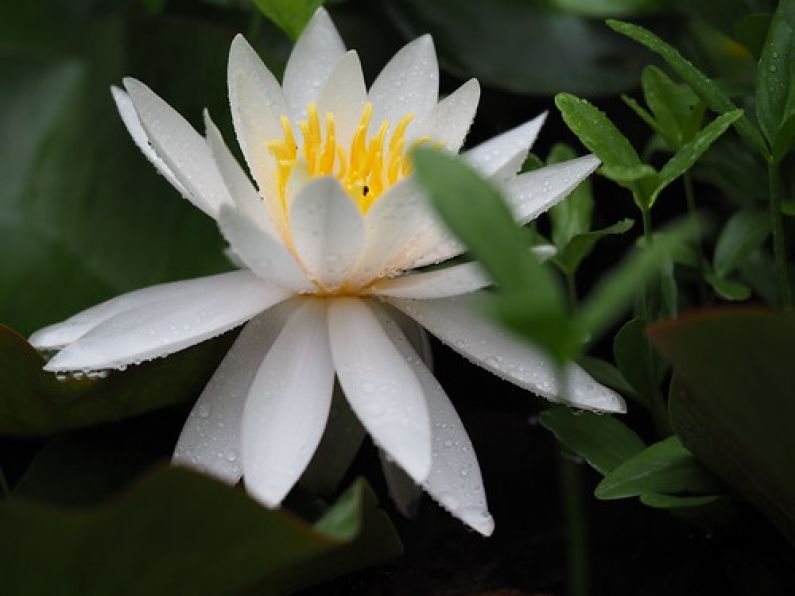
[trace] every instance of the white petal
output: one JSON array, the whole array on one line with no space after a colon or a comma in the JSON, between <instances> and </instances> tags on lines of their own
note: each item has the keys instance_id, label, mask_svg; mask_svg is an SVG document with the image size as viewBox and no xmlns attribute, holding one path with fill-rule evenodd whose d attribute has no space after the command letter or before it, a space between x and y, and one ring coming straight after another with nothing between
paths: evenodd
<instances>
[{"instance_id":1,"label":"white petal","mask_svg":"<svg viewBox=\"0 0 795 596\"><path fill-rule=\"evenodd\" d=\"M289 113L283 92L277 81L245 39L239 34L233 41L230 50L227 75L230 106L233 122L237 137L250 171L263 195L267 197L272 183L272 176L275 165L266 144L269 140L281 140L284 134L278 118Z\"/></svg>"},{"instance_id":2,"label":"white petal","mask_svg":"<svg viewBox=\"0 0 795 596\"><path fill-rule=\"evenodd\" d=\"M367 93L359 57L355 51L351 50L345 54L337 64L332 73L318 94L317 107L321 120L321 125L325 127L325 113L333 114L335 121L335 134L338 144L347 149L362 115L367 98Z\"/></svg>"},{"instance_id":3,"label":"white petal","mask_svg":"<svg viewBox=\"0 0 795 596\"><path fill-rule=\"evenodd\" d=\"M565 198L580 183L599 167L600 162L594 155L588 155L571 160L548 166L522 174L507 182L504 188L504 194L517 222L522 225L534 219Z\"/></svg>"},{"instance_id":4,"label":"white petal","mask_svg":"<svg viewBox=\"0 0 795 596\"><path fill-rule=\"evenodd\" d=\"M317 10L297 41L291 53L286 66L283 81L283 87L294 120L305 119L308 104L316 99L318 93L338 62L345 53L345 46L327 12L322 7Z\"/></svg>"},{"instance_id":5,"label":"white petal","mask_svg":"<svg viewBox=\"0 0 795 596\"><path fill-rule=\"evenodd\" d=\"M232 284L241 274L234 272L194 279L161 284L137 290L121 295L85 310L61 322L44 328L34 333L29 340L34 347L45 350L61 348L75 341L99 325L118 315L146 305L166 300L179 300L190 301L195 297L203 295L229 280Z\"/></svg>"},{"instance_id":6,"label":"white petal","mask_svg":"<svg viewBox=\"0 0 795 596\"><path fill-rule=\"evenodd\" d=\"M454 407L442 388L429 369L422 362L394 321L381 313L381 319L387 334L410 365L420 381L428 404L432 428L433 457L431 471L428 477L422 484L423 488L443 507L456 517L487 537L493 532L494 522L488 510L482 477L472 444Z\"/></svg>"},{"instance_id":7,"label":"white petal","mask_svg":"<svg viewBox=\"0 0 795 596\"><path fill-rule=\"evenodd\" d=\"M268 215L267 208L263 200L225 143L219 130L210 117L209 112L205 110L204 114L207 141L220 172L234 203L240 212L276 239L279 236L271 219Z\"/></svg>"},{"instance_id":8,"label":"white petal","mask_svg":"<svg viewBox=\"0 0 795 596\"><path fill-rule=\"evenodd\" d=\"M401 299L389 299L390 303L410 316L445 343L472 361L504 379L553 401L560 401L559 386L554 367L544 354L513 337L506 331L479 317L472 300L473 295L437 300L417 301ZM626 409L622 398L611 390L599 384L575 364L570 364L566 369L568 392L566 402L580 408L608 412L622 412Z\"/></svg>"},{"instance_id":9,"label":"white petal","mask_svg":"<svg viewBox=\"0 0 795 596\"><path fill-rule=\"evenodd\" d=\"M379 277L388 276L398 269L400 263L410 258L416 241L428 230L436 224L437 218L431 211L423 192L410 177L399 182L378 199L365 215L365 247L353 274L349 281L353 287L364 285Z\"/></svg>"},{"instance_id":10,"label":"white petal","mask_svg":"<svg viewBox=\"0 0 795 596\"><path fill-rule=\"evenodd\" d=\"M430 112L412 128L412 138L430 137L434 141L441 141L446 149L454 153L458 152L463 144L475 116L480 96L480 86L477 79L470 79L432 108Z\"/></svg>"},{"instance_id":11,"label":"white petal","mask_svg":"<svg viewBox=\"0 0 795 596\"><path fill-rule=\"evenodd\" d=\"M144 155L155 167L184 197L204 210L206 207L201 199L194 198L176 177L169 167L155 151L150 142L129 96L125 91L115 86L111 86L112 95L123 122L136 145Z\"/></svg>"},{"instance_id":12,"label":"white petal","mask_svg":"<svg viewBox=\"0 0 795 596\"><path fill-rule=\"evenodd\" d=\"M399 512L406 517L411 518L415 516L418 510L422 495L422 488L392 460L384 451L379 450L379 458L389 494Z\"/></svg>"},{"instance_id":13,"label":"white petal","mask_svg":"<svg viewBox=\"0 0 795 596\"><path fill-rule=\"evenodd\" d=\"M208 279L202 294L175 297L145 304L117 315L99 325L66 347L47 363L45 370L53 371L74 370L95 370L118 368L174 353L232 329L273 305L286 299L290 292L263 281L247 271L239 271Z\"/></svg>"},{"instance_id":14,"label":"white petal","mask_svg":"<svg viewBox=\"0 0 795 596\"><path fill-rule=\"evenodd\" d=\"M282 328L287 317L294 307L294 301L288 301L274 307L259 315L247 323L199 397L187 420L177 443L172 462L188 466L234 485L242 476L240 439L244 405L256 372Z\"/></svg>"},{"instance_id":15,"label":"white petal","mask_svg":"<svg viewBox=\"0 0 795 596\"><path fill-rule=\"evenodd\" d=\"M397 52L382 70L369 90L369 98L374 107L372 121L377 127L384 120L390 120L393 124L408 114L414 114L416 118L422 118L431 110L438 100L439 70L432 37L426 34L407 44Z\"/></svg>"},{"instance_id":16,"label":"white petal","mask_svg":"<svg viewBox=\"0 0 795 596\"><path fill-rule=\"evenodd\" d=\"M231 203L231 199L204 138L176 111L144 84L134 79L124 78L124 84L138 114L142 125L153 147L193 198L201 198L201 204L195 204L209 215L215 217L221 205Z\"/></svg>"},{"instance_id":17,"label":"white petal","mask_svg":"<svg viewBox=\"0 0 795 596\"><path fill-rule=\"evenodd\" d=\"M399 298L424 299L431 299L449 297L472 292L492 284L489 278L478 263L470 262L432 271L410 274L377 282L371 287L370 292L375 295Z\"/></svg>"},{"instance_id":18,"label":"white petal","mask_svg":"<svg viewBox=\"0 0 795 596\"><path fill-rule=\"evenodd\" d=\"M334 380L334 369L329 348L324 301L311 299L304 301L292 314L259 368L250 389L243 414L241 442L244 479L247 491L268 506L277 507L297 481L309 462L320 440L328 418Z\"/></svg>"},{"instance_id":19,"label":"white petal","mask_svg":"<svg viewBox=\"0 0 795 596\"><path fill-rule=\"evenodd\" d=\"M311 277L327 289L337 289L355 264L362 249L364 238L364 222L358 207L333 177L322 177L314 180L305 186L292 203L290 214L290 225L297 254Z\"/></svg>"},{"instance_id":20,"label":"white petal","mask_svg":"<svg viewBox=\"0 0 795 596\"><path fill-rule=\"evenodd\" d=\"M364 301L354 298L335 298L329 300L328 321L332 354L340 383L351 406L377 445L386 451L417 482L424 480L429 472L431 463L431 439L427 408L421 387L414 373L389 339L371 309Z\"/></svg>"},{"instance_id":21,"label":"white petal","mask_svg":"<svg viewBox=\"0 0 795 596\"><path fill-rule=\"evenodd\" d=\"M497 182L502 182L514 175L522 165L546 118L546 112L534 119L490 139L463 154L463 159L470 165L476 169L484 176L493 179Z\"/></svg>"},{"instance_id":22,"label":"white petal","mask_svg":"<svg viewBox=\"0 0 795 596\"><path fill-rule=\"evenodd\" d=\"M297 292L307 292L315 289L291 252L275 239L239 212L225 207L219 212L218 223L224 236L234 251L253 272L261 278Z\"/></svg>"}]
</instances>

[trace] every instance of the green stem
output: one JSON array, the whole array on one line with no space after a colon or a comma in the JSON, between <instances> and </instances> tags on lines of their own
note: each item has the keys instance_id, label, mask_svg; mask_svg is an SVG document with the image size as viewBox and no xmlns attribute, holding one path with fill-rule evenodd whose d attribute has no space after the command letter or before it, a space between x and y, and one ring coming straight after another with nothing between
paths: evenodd
<instances>
[{"instance_id":1,"label":"green stem","mask_svg":"<svg viewBox=\"0 0 795 596\"><path fill-rule=\"evenodd\" d=\"M573 457L561 447L558 457L560 484L566 521L567 539L568 582L568 592L570 596L587 596L588 592L590 569L588 541L588 522L583 495L583 488L582 467Z\"/></svg>"},{"instance_id":2,"label":"green stem","mask_svg":"<svg viewBox=\"0 0 795 596\"><path fill-rule=\"evenodd\" d=\"M570 308L573 312L577 304L577 291L576 278L574 272L568 272L565 274L566 282L567 292L569 303Z\"/></svg>"},{"instance_id":3,"label":"green stem","mask_svg":"<svg viewBox=\"0 0 795 596\"><path fill-rule=\"evenodd\" d=\"M793 307L792 289L790 284L782 213L781 209L783 198L783 191L780 172L778 164L770 162L768 166L770 201L770 214L777 283L779 307L780 306L790 311Z\"/></svg>"}]
</instances>

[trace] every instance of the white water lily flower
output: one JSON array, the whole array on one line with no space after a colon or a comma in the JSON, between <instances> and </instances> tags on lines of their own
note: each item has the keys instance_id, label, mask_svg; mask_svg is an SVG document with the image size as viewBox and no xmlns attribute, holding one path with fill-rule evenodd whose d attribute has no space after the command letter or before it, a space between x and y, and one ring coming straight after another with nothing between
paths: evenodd
<instances>
[{"instance_id":1,"label":"white water lily flower","mask_svg":"<svg viewBox=\"0 0 795 596\"><path fill-rule=\"evenodd\" d=\"M444 261L464 251L433 214L412 175L407 153L415 144L430 143L458 153L473 119L479 98L479 84L474 78L438 103L438 68L432 38L423 35L400 50L367 90L357 54L347 51L327 13L319 8L292 50L281 87L241 35L232 42L228 70L229 97L236 134L256 188L235 160L206 112L206 138L199 135L179 114L141 82L128 78L113 94L126 127L143 153L181 194L218 223L241 270L193 280L163 284L125 294L35 333L30 340L39 349L60 349L44 368L50 371L88 371L116 369L176 352L244 324L243 330L194 407L176 447L174 459L234 484L243 477L247 491L270 508L278 506L306 469L326 429L336 378L352 411L383 453L451 513L486 536L493 530L478 464L468 437L449 399L406 337L418 331L405 323L406 315L467 358L503 378L551 400L560 398L555 373L545 356L478 317L468 303L489 281L475 262L429 271L413 271L420 266ZM519 223L528 222L558 202L599 165L593 155L516 175L543 123L543 115L465 152L462 158L503 189ZM572 364L567 371L568 400L577 407L610 412L624 410L622 399ZM404 493L394 469L387 469L394 497Z\"/></svg>"}]
</instances>

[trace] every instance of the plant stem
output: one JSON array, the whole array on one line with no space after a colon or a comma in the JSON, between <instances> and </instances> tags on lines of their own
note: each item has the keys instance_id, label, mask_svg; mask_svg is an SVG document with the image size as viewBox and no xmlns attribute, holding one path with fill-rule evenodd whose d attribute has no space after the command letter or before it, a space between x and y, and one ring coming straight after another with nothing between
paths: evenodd
<instances>
[{"instance_id":1,"label":"plant stem","mask_svg":"<svg viewBox=\"0 0 795 596\"><path fill-rule=\"evenodd\" d=\"M770 214L777 282L779 306L790 311L793 307L792 289L790 284L782 213L781 209L783 198L783 193L779 165L775 163L769 162L768 167L770 202Z\"/></svg>"},{"instance_id":2,"label":"plant stem","mask_svg":"<svg viewBox=\"0 0 795 596\"><path fill-rule=\"evenodd\" d=\"M650 208L641 208L643 230L644 238L650 247L653 242L653 231L651 219L651 212Z\"/></svg>"},{"instance_id":3,"label":"plant stem","mask_svg":"<svg viewBox=\"0 0 795 596\"><path fill-rule=\"evenodd\" d=\"M588 523L583 496L582 466L575 460L573 456L561 447L558 457L560 484L566 521L567 537L568 582L568 592L570 596L587 596L588 592L590 570L588 540Z\"/></svg>"}]
</instances>

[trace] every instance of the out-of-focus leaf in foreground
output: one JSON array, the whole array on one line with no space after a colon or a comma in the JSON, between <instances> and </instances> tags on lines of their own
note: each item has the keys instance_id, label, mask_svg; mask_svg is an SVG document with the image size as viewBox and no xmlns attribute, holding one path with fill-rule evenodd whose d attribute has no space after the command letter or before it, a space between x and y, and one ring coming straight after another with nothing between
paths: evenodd
<instances>
[{"instance_id":1,"label":"out-of-focus leaf in foreground","mask_svg":"<svg viewBox=\"0 0 795 596\"><path fill-rule=\"evenodd\" d=\"M293 40L297 39L306 24L312 16L317 8L323 4L323 0L254 0L255 4L260 11L278 26Z\"/></svg>"},{"instance_id":2,"label":"out-of-focus leaf in foreground","mask_svg":"<svg viewBox=\"0 0 795 596\"><path fill-rule=\"evenodd\" d=\"M792 350L795 345L795 316L756 309L726 309L699 313L653 326L648 333L653 344L672 363L677 381L677 390L672 390L669 406L672 426L684 444L726 482L764 511L791 541L795 541L795 467L792 456L795 451L795 435L792 431L792 422L795 418L795 368L792 364Z\"/></svg>"},{"instance_id":3,"label":"out-of-focus leaf in foreground","mask_svg":"<svg viewBox=\"0 0 795 596\"><path fill-rule=\"evenodd\" d=\"M0 504L0 521L4 538L0 546L0 571L4 594L52 594L82 596L152 594L195 596L226 594L284 594L357 569L382 563L401 553L401 545L385 513L378 509L374 496L364 480L356 481L313 526L287 513L265 509L242 492L185 469L166 467L153 470L116 499L90 509L60 508L11 496Z\"/></svg>"}]
</instances>

